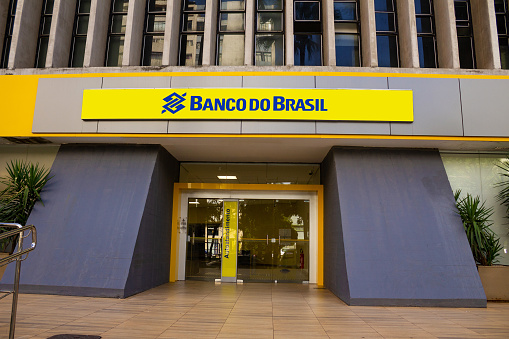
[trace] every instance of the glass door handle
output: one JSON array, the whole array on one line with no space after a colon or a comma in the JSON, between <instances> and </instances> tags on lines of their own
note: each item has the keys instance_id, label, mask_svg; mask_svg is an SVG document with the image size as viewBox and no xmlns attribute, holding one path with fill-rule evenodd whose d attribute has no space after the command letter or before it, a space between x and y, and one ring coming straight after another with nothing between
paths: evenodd
<instances>
[{"instance_id":1,"label":"glass door handle","mask_svg":"<svg viewBox=\"0 0 509 339\"><path fill-rule=\"evenodd\" d=\"M269 238L267 233L267 246L269 242Z\"/></svg>"},{"instance_id":2,"label":"glass door handle","mask_svg":"<svg viewBox=\"0 0 509 339\"><path fill-rule=\"evenodd\" d=\"M279 235L278 239L279 245L280 243L280 237Z\"/></svg>"}]
</instances>

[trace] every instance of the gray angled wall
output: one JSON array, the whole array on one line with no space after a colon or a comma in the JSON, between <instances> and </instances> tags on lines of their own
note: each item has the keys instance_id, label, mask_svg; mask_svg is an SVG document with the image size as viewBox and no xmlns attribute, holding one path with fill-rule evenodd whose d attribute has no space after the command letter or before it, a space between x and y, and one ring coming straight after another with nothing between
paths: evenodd
<instances>
[{"instance_id":1,"label":"gray angled wall","mask_svg":"<svg viewBox=\"0 0 509 339\"><path fill-rule=\"evenodd\" d=\"M324 266L324 285L349 305L486 307L486 299L459 216L455 214L454 197L439 154L436 150L362 149L332 148L322 165L322 183L324 187Z\"/></svg>"},{"instance_id":2,"label":"gray angled wall","mask_svg":"<svg viewBox=\"0 0 509 339\"><path fill-rule=\"evenodd\" d=\"M38 247L22 265L21 292L91 296L125 297L167 282L169 278L172 196L173 184L178 175L178 162L160 146L116 145L62 145L52 167L52 178L43 194L44 206L38 205L32 213L28 222L35 225L38 231ZM1 284L10 284L13 280L13 269L10 264Z\"/></svg>"}]
</instances>

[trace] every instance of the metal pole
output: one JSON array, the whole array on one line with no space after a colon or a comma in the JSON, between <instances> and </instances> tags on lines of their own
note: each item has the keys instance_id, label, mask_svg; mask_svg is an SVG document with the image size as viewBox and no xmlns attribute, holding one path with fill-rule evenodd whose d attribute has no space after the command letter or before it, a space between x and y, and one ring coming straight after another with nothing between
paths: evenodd
<instances>
[{"instance_id":1,"label":"metal pole","mask_svg":"<svg viewBox=\"0 0 509 339\"><path fill-rule=\"evenodd\" d=\"M21 262L21 257L18 257L16 260L15 277L13 295L12 305L11 318L10 324L9 339L14 339L14 335L16 322L17 306L18 301L19 285L20 276ZM18 241L18 251L22 252L23 240L23 233L20 233Z\"/></svg>"}]
</instances>

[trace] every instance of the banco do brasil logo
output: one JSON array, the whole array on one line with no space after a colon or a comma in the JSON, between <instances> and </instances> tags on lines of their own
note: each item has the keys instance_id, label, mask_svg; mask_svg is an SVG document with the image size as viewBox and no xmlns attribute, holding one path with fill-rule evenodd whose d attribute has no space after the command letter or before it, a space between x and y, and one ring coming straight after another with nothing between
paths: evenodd
<instances>
[{"instance_id":1,"label":"banco do brasil logo","mask_svg":"<svg viewBox=\"0 0 509 339\"><path fill-rule=\"evenodd\" d=\"M175 92L168 96L163 99L166 103L166 104L162 106L164 109L161 114L163 114L167 111L173 114L177 113L185 107L185 106L181 103L185 101L185 97L187 93L180 95Z\"/></svg>"}]
</instances>

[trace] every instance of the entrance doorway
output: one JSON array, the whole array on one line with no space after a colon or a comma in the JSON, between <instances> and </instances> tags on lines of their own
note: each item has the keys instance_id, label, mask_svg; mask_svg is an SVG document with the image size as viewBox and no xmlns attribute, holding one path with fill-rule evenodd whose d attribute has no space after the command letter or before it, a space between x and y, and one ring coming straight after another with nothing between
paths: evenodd
<instances>
[{"instance_id":1,"label":"entrance doorway","mask_svg":"<svg viewBox=\"0 0 509 339\"><path fill-rule=\"evenodd\" d=\"M237 279L249 282L305 282L309 281L309 200L267 199L238 199L238 220ZM191 198L188 201L186 268L186 279L213 280L221 278L222 238L223 234L222 225L222 199L212 198Z\"/></svg>"},{"instance_id":2,"label":"entrance doorway","mask_svg":"<svg viewBox=\"0 0 509 339\"><path fill-rule=\"evenodd\" d=\"M286 190L277 185L227 185L228 189L192 189L205 186L211 188L221 186L214 184L176 184L177 191L174 197L178 199L178 210L174 207L174 213L178 211L178 220L174 223L173 242L173 253L178 254L175 279L182 280L190 279L213 281L221 278L222 239L223 233L223 200L234 200L238 202L237 263L237 279L246 282L305 282L322 284L323 261L321 245L321 214L318 207L322 205L322 196L321 185L285 185Z\"/></svg>"}]
</instances>

